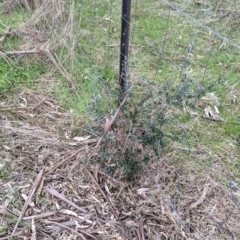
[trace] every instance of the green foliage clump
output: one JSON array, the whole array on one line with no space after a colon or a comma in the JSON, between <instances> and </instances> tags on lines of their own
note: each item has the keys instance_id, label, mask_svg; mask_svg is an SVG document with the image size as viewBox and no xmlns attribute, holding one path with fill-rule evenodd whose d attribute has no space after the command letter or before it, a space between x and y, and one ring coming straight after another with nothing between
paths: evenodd
<instances>
[{"instance_id":1,"label":"green foliage clump","mask_svg":"<svg viewBox=\"0 0 240 240\"><path fill-rule=\"evenodd\" d=\"M157 85L153 83L143 82L137 83L138 87L147 88L145 94L140 95L136 92L129 93L128 101L123 108L121 113L115 124L115 130L107 135L105 141L102 145L100 152L101 161L107 172L114 175L119 174L129 181L133 181L144 165L148 163L152 158L157 158L163 154L165 149L171 141L182 141L186 136L175 131L179 123L176 120L180 114L179 113L183 114L183 108L195 109L199 98L206 94L206 88L197 84L192 80L188 79L184 79L177 84L172 81L166 81L161 85Z\"/></svg>"}]
</instances>

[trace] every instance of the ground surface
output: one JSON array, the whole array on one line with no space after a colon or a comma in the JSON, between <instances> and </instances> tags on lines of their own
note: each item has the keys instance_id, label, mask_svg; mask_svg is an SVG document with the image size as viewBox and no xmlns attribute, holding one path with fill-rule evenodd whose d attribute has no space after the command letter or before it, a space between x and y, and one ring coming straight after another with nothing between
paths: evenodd
<instances>
[{"instance_id":1,"label":"ground surface","mask_svg":"<svg viewBox=\"0 0 240 240\"><path fill-rule=\"evenodd\" d=\"M104 132L106 118L116 113L116 70L118 66L118 25L119 1L104 2L97 8L96 3L79 5L51 2L23 1L21 7L14 5L14 1L3 1L5 12L1 15L0 78L0 239L22 239L132 239L136 240L157 239L217 239L240 239L240 184L239 66L239 52L226 42L195 26L191 20L187 20L176 10L171 11L162 3L148 0L136 3L133 10L134 36L131 40L131 61L130 67L132 88L119 117L96 148L98 142ZM178 7L229 37L234 43L238 44L236 26L239 13L233 8L238 2L221 1L217 4L197 1L194 6L189 2L175 1ZM72 16L75 9L84 10L78 21ZM58 19L49 17L54 10L62 16ZM81 31L73 32L74 25L81 23ZM49 33L49 20L55 32ZM207 90L203 94L198 87L203 87ZM155 148L160 149L160 155L155 152ZM67 8L71 14L64 15ZM57 25L60 20L66 25ZM197 31L189 31L189 26ZM164 57L159 58L159 50ZM35 53L25 53L30 50Z\"/></svg>"}]
</instances>

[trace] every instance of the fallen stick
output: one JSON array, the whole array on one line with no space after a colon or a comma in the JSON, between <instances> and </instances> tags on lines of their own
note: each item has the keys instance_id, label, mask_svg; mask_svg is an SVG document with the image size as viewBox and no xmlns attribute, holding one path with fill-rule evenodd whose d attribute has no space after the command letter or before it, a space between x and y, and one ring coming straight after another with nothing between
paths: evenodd
<instances>
[{"instance_id":1,"label":"fallen stick","mask_svg":"<svg viewBox=\"0 0 240 240\"><path fill-rule=\"evenodd\" d=\"M87 239L83 236L81 235L84 234L92 239L97 239L96 237L89 233L78 228L79 229L75 230L67 226L66 226L63 224L56 222L47 220L43 220L44 223L49 224L54 224L64 228L75 233L77 235L83 239L85 240Z\"/></svg>"},{"instance_id":2,"label":"fallen stick","mask_svg":"<svg viewBox=\"0 0 240 240\"><path fill-rule=\"evenodd\" d=\"M81 153L79 152L83 149L79 149L76 151L68 157L64 159L60 162L53 166L51 169L47 170L46 174L44 175L47 175L51 173L59 167L65 163L69 161L79 153Z\"/></svg>"},{"instance_id":3,"label":"fallen stick","mask_svg":"<svg viewBox=\"0 0 240 240\"><path fill-rule=\"evenodd\" d=\"M14 235L19 224L22 219L27 208L27 207L31 201L32 198L34 193L35 193L37 187L43 175L44 169L42 169L37 176L37 177L34 182L29 194L25 202L22 210L20 214L13 230L9 238L10 238L11 240Z\"/></svg>"},{"instance_id":4,"label":"fallen stick","mask_svg":"<svg viewBox=\"0 0 240 240\"><path fill-rule=\"evenodd\" d=\"M41 51L39 50L23 50L19 51L1 51L6 55L17 55L28 54L41 53Z\"/></svg>"},{"instance_id":5,"label":"fallen stick","mask_svg":"<svg viewBox=\"0 0 240 240\"><path fill-rule=\"evenodd\" d=\"M124 105L129 94L126 93L124 98L121 103L119 107L113 116L112 115L110 121L108 118L107 120L104 128L104 132L102 136L98 141L95 147L96 149L99 146L102 141L104 137L108 132L110 128L111 128L113 124L116 120L118 116L122 106ZM129 93L131 91L132 87L129 89Z\"/></svg>"},{"instance_id":6,"label":"fallen stick","mask_svg":"<svg viewBox=\"0 0 240 240\"><path fill-rule=\"evenodd\" d=\"M81 208L71 201L66 198L66 197L54 189L49 187L45 187L44 189L49 193L55 197L65 202L73 207L78 210L84 213L88 213L87 212L85 209Z\"/></svg>"},{"instance_id":7,"label":"fallen stick","mask_svg":"<svg viewBox=\"0 0 240 240\"><path fill-rule=\"evenodd\" d=\"M119 233L122 235L123 239L129 239L127 238L128 234L126 232L125 228L122 222L117 213L116 209L113 204L110 200L106 195L99 185L96 179L90 172L88 169L85 169L88 174L99 190L102 195L106 200L109 204L112 210L114 217L115 215L116 220L118 220L122 228L122 232Z\"/></svg>"}]
</instances>

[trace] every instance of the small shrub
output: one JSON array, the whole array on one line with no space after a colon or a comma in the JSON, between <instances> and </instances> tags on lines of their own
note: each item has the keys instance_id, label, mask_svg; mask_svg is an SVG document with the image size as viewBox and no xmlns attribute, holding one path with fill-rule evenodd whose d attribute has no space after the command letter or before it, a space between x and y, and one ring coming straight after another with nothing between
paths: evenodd
<instances>
[{"instance_id":1,"label":"small shrub","mask_svg":"<svg viewBox=\"0 0 240 240\"><path fill-rule=\"evenodd\" d=\"M171 141L182 141L186 136L175 131L179 125L178 116L183 114L183 109L195 109L199 98L203 96L206 92L205 88L196 84L190 79L184 79L178 84L174 84L174 81L166 81L161 85L157 85L153 83L139 82L136 84L139 89L148 89L142 94L132 91L129 96L127 102L123 108L121 113L115 123L115 129L107 134L105 140L102 144L100 151L100 159L102 164L108 173L115 175L117 174L132 182L145 164L148 164L152 157L158 158L163 154L166 147Z\"/></svg>"}]
</instances>

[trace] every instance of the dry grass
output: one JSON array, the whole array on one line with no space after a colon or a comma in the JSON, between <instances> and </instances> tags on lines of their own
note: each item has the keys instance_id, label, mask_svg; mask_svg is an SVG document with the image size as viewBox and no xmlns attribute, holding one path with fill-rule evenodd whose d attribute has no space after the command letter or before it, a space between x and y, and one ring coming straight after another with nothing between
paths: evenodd
<instances>
[{"instance_id":1,"label":"dry grass","mask_svg":"<svg viewBox=\"0 0 240 240\"><path fill-rule=\"evenodd\" d=\"M142 150L141 154L135 156L136 162L142 164L142 169L129 183L124 180L123 169L119 168L114 175L106 174L99 151L95 147L99 139L90 134L77 136L75 131L76 125L70 111L62 108L60 102L55 99L49 90L51 83L47 74L40 82L41 88L34 90L20 89L11 100L1 98L0 107L0 227L0 239L63 239L126 239L133 240L207 239L211 240L240 238L239 222L240 214L239 165L239 140L219 133L220 124L201 117L205 106L211 103L199 101L199 114L183 124L176 123L174 127L181 137L185 131L193 134L188 147L183 144L171 142L161 157L156 157L149 146L144 146L130 137L126 130L130 125L125 116L130 108L120 114L115 127L100 144L107 144L111 155L107 163L112 166L116 163L116 144L124 154L125 146ZM74 47L81 30L77 30L74 19L74 1L69 2L44 0L40 1L20 1L5 1L8 13L17 6L29 10L30 18L12 32L23 39L21 50L40 52L44 53L46 63L50 61L55 67L68 81L74 89L76 81L72 77L74 66ZM228 107L232 117L239 112L239 89L231 87L223 105ZM152 109L143 111L140 104L136 106L143 112L141 116L147 122L161 106L152 105ZM137 82L134 94L138 97L147 94L137 81L139 74L136 70L132 75L132 82ZM183 112L170 106L164 106L170 116ZM130 133L136 135L147 130L138 127ZM147 153L150 157L148 165L143 165L142 161ZM97 123L93 128L102 133L104 127ZM153 87L152 93L157 94L158 89ZM128 101L127 107L134 107ZM81 121L79 128L85 128ZM53 26L53 31L49 31L49 26ZM101 56L96 56L98 62Z\"/></svg>"},{"instance_id":2,"label":"dry grass","mask_svg":"<svg viewBox=\"0 0 240 240\"><path fill-rule=\"evenodd\" d=\"M74 5L74 1L70 1L66 2L62 1L51 1L47 0L39 1L26 1L28 0L20 1L5 0L2 5L5 10L4 14L9 14L16 8L22 8L27 9L29 17L21 24L10 30L6 25L6 34L18 37L23 43L17 47L20 51L3 52L2 54L13 55L23 55L34 54L40 56L42 52L44 57L43 59L45 63L50 62L62 75L69 83L70 87L75 88L73 72L74 64L76 57L74 52L77 39L81 36L81 28L76 25L76 19Z\"/></svg>"},{"instance_id":3,"label":"dry grass","mask_svg":"<svg viewBox=\"0 0 240 240\"><path fill-rule=\"evenodd\" d=\"M215 158L216 163L204 171L200 171L198 166L186 158L186 151L179 149L177 145L168 150L168 154L156 161L153 157L148 165L143 167L141 174L136 177L134 182L130 184L122 180L121 174L111 177L102 170L100 164L90 164L95 158L98 162L99 156L95 149L97 139L82 138L77 141L73 137L65 135L72 127L69 115L59 108L59 103L47 96L43 96L34 91L21 92L13 107L5 105L0 108L3 113L0 121L1 149L1 214L2 236L10 236L18 216L22 213L21 223L17 227L14 235L21 237L25 236L34 239L126 239L146 239L219 239L224 236L228 239L239 239L239 206L240 196L237 188L223 184L222 166L216 165L222 161ZM192 158L207 159L209 152L199 149L192 149ZM23 212L24 196L28 196L30 203ZM43 169L43 174L37 183L33 181ZM34 195L30 198L30 188L35 185ZM232 159L239 156L232 154ZM181 159L178 164L175 159Z\"/></svg>"}]
</instances>

